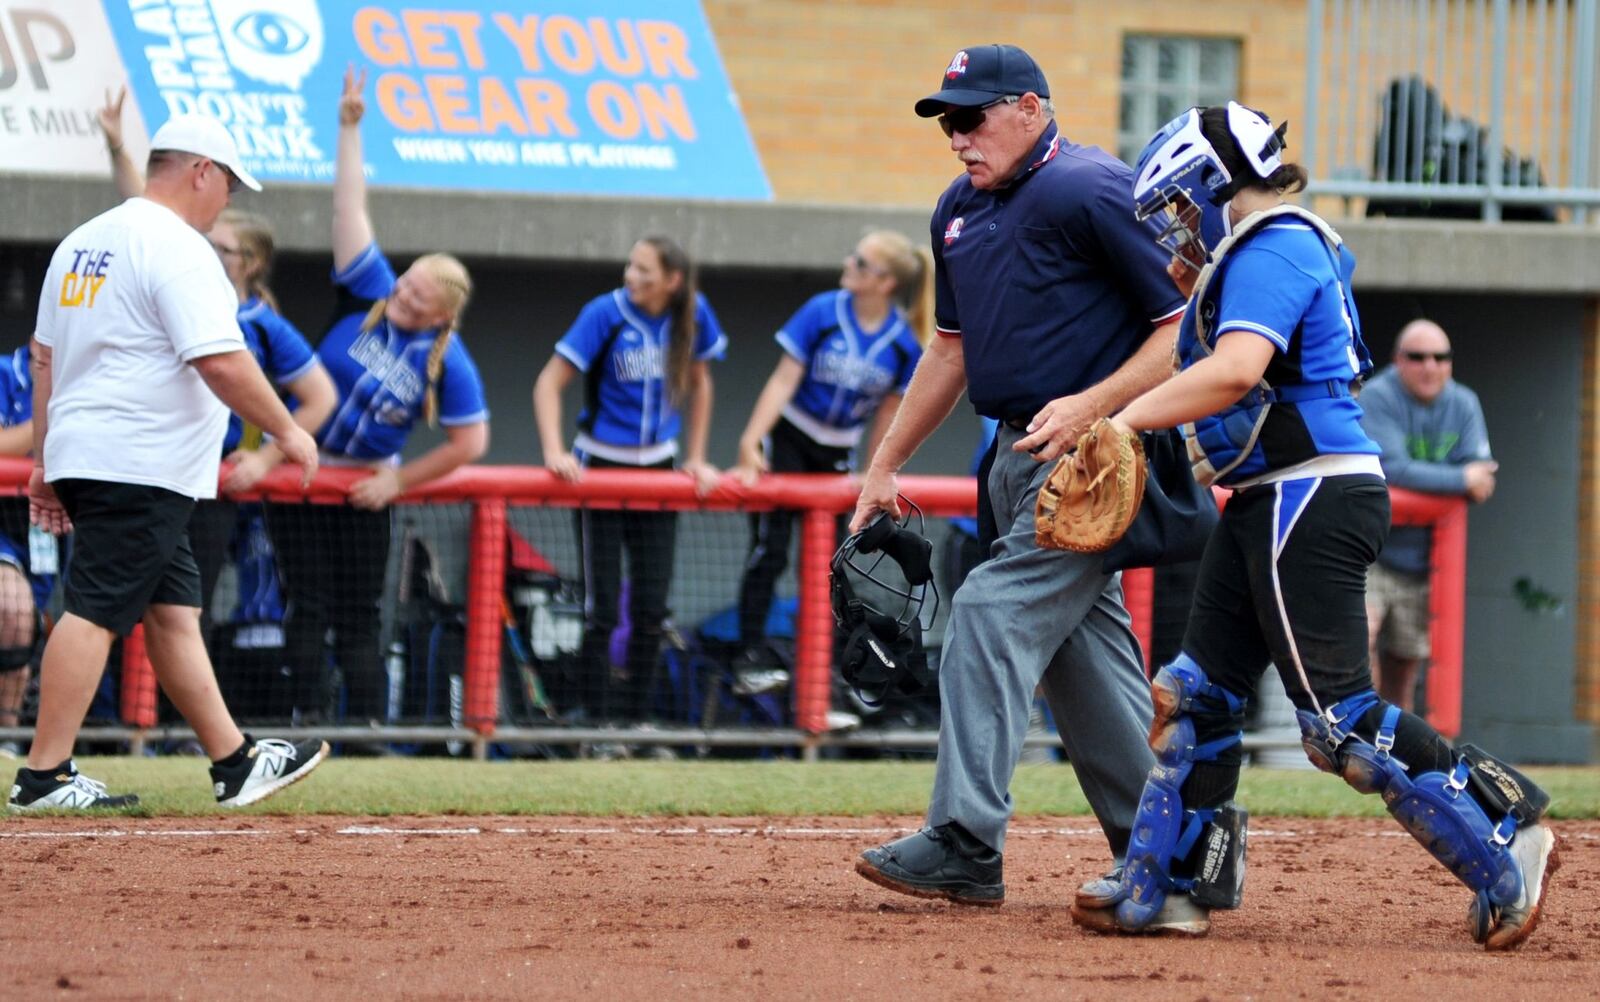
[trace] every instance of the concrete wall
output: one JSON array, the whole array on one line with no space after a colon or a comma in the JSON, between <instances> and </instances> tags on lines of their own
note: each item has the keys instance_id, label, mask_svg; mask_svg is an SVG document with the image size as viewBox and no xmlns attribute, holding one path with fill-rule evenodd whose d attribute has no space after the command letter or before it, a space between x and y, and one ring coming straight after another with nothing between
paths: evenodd
<instances>
[{"instance_id":1,"label":"concrete wall","mask_svg":"<svg viewBox=\"0 0 1600 1002\"><path fill-rule=\"evenodd\" d=\"M1501 463L1495 496L1470 512L1462 737L1521 760L1587 761L1591 753L1592 728L1572 720L1579 563L1577 558L1583 301L1575 298L1380 293L1360 296L1359 306L1376 358L1389 361L1394 333L1408 321L1422 315L1441 323L1453 338L1455 378L1476 390L1482 402L1495 457ZM1518 581L1524 581L1523 596L1546 597L1560 605L1519 597Z\"/></svg>"}]
</instances>

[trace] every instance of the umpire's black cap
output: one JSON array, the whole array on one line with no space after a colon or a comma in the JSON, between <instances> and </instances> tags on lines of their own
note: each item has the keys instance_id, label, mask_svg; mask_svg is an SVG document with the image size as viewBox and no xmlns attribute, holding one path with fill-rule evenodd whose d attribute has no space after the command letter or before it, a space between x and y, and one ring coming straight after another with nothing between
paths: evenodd
<instances>
[{"instance_id":1,"label":"umpire's black cap","mask_svg":"<svg viewBox=\"0 0 1600 1002\"><path fill-rule=\"evenodd\" d=\"M1037 63L1021 47L1005 44L990 44L961 50L949 61L939 91L918 101L915 106L916 115L926 118L937 117L950 105L961 107L985 105L1004 97L1033 93L1042 98L1050 97L1048 84Z\"/></svg>"}]
</instances>

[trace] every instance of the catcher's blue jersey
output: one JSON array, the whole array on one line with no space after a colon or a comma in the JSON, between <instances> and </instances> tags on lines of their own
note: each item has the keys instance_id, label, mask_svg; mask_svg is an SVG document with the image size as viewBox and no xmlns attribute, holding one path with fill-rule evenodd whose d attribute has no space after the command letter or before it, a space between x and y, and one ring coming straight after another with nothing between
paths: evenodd
<instances>
[{"instance_id":1,"label":"catcher's blue jersey","mask_svg":"<svg viewBox=\"0 0 1600 1002\"><path fill-rule=\"evenodd\" d=\"M1193 432L1214 468L1220 471L1240 460L1218 480L1228 486L1326 455L1377 455L1380 450L1360 427L1361 409L1347 389L1365 368L1367 353L1361 343L1359 319L1348 285L1354 257L1341 247L1338 269L1327 241L1310 225L1291 217L1268 222L1225 253L1196 307L1187 311L1180 328L1178 354L1184 368L1210 353L1199 342L1199 326L1203 320L1211 347L1228 332L1245 331L1269 340L1277 350L1264 375L1267 384L1290 398L1273 402L1246 456L1239 460L1263 404L1254 392L1231 407L1194 423Z\"/></svg>"},{"instance_id":2,"label":"catcher's blue jersey","mask_svg":"<svg viewBox=\"0 0 1600 1002\"><path fill-rule=\"evenodd\" d=\"M819 293L802 306L774 337L783 350L807 369L785 415L824 445L853 445L863 425L889 393L904 394L922 350L898 306L875 331L865 331L856 316L853 296L844 290Z\"/></svg>"},{"instance_id":3,"label":"catcher's blue jersey","mask_svg":"<svg viewBox=\"0 0 1600 1002\"><path fill-rule=\"evenodd\" d=\"M337 388L340 404L318 435L323 452L359 460L388 459L398 455L422 410L427 388L426 361L439 331L405 331L381 317L371 330L361 331L370 304L389 295L395 283L395 271L375 243L333 278L341 291L342 312L319 344L317 353ZM438 383L439 423L446 426L475 424L489 419L481 378L458 333L447 346Z\"/></svg>"},{"instance_id":4,"label":"catcher's blue jersey","mask_svg":"<svg viewBox=\"0 0 1600 1002\"><path fill-rule=\"evenodd\" d=\"M670 313L651 317L633 303L622 288L590 300L554 349L587 377L591 392L579 417L578 452L591 452L624 462L624 454L610 454L607 445L625 450L647 450L660 446L668 457L681 425L680 413L669 394L666 377L671 331ZM708 302L696 293L696 337L693 356L698 362L724 358L727 340Z\"/></svg>"}]
</instances>

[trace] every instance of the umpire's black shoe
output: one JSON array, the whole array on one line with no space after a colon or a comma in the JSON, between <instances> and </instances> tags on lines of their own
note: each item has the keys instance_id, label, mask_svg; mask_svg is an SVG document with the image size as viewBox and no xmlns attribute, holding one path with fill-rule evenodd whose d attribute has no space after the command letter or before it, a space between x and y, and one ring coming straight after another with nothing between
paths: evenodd
<instances>
[{"instance_id":1,"label":"umpire's black shoe","mask_svg":"<svg viewBox=\"0 0 1600 1002\"><path fill-rule=\"evenodd\" d=\"M922 830L909 836L863 852L856 865L857 872L868 880L891 890L918 897L946 899L959 904L993 907L1003 904L1005 891L1002 876L1002 856L952 823Z\"/></svg>"}]
</instances>

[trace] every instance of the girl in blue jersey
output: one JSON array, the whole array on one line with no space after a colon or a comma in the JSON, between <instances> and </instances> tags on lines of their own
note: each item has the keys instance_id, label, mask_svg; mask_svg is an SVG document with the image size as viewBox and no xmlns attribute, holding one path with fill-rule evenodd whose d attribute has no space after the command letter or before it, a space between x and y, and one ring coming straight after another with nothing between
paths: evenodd
<instances>
[{"instance_id":1,"label":"girl in blue jersey","mask_svg":"<svg viewBox=\"0 0 1600 1002\"><path fill-rule=\"evenodd\" d=\"M55 581L55 568L46 573L35 569L29 543L28 501L25 497L0 499L0 728L19 727L32 656L40 635L40 610L48 600ZM31 353L27 344L0 358L0 455L24 457L33 450ZM16 742L0 741L0 751L14 756L21 753Z\"/></svg>"},{"instance_id":2,"label":"girl in blue jersey","mask_svg":"<svg viewBox=\"0 0 1600 1002\"><path fill-rule=\"evenodd\" d=\"M266 375L290 398L296 423L313 434L332 412L338 398L331 380L301 332L282 315L269 283L276 245L270 223L259 215L231 208L223 211L208 235L239 298L238 320L245 344ZM211 602L222 566L241 523L261 518L258 507L252 505L242 512L236 503L222 497L197 501L187 532L200 574L202 600L202 635L211 642ZM280 450L255 429L246 429L242 419L231 413L221 449L232 466L221 484L224 494L247 491L284 459ZM123 198L139 196L145 179L124 148L121 116L127 88L123 88L98 111L111 159L114 186Z\"/></svg>"},{"instance_id":3,"label":"girl in blue jersey","mask_svg":"<svg viewBox=\"0 0 1600 1002\"><path fill-rule=\"evenodd\" d=\"M891 423L925 345L932 336L932 254L895 231L875 231L864 236L845 259L838 290L821 293L808 300L775 336L783 353L756 404L739 443L738 478L749 486L763 473L845 473L856 467L854 459L866 431L865 463ZM776 583L787 565L795 513L779 510L751 516L751 543L741 584L738 615L742 651L736 659L737 688L752 694L787 683L787 676L762 645Z\"/></svg>"},{"instance_id":4,"label":"girl in blue jersey","mask_svg":"<svg viewBox=\"0 0 1600 1002\"><path fill-rule=\"evenodd\" d=\"M282 576L289 603L286 642L296 678L296 703L302 719L319 717L328 703L323 642L331 628L336 659L345 680L348 718L381 722L387 718L388 682L379 651L380 601L390 545L390 503L406 489L430 482L483 455L488 445L488 414L481 377L456 331L472 289L466 268L449 254L425 254L398 277L376 243L367 206L360 132L365 75L347 69L339 105L339 131L333 200L332 237L337 313L316 351L338 390L338 405L317 434L324 466L360 466L370 473L351 487L348 505L272 505L268 513L280 551ZM400 455L418 418L443 427L446 441L402 464Z\"/></svg>"},{"instance_id":5,"label":"girl in blue jersey","mask_svg":"<svg viewBox=\"0 0 1600 1002\"><path fill-rule=\"evenodd\" d=\"M1210 907L1237 907L1242 892L1245 812L1235 803L1245 708L1268 664L1275 666L1295 706L1308 758L1364 793L1382 793L1387 809L1474 892L1468 927L1488 949L1512 949L1533 930L1556 855L1554 835L1537 821L1549 797L1513 769L1470 745L1454 750L1428 723L1381 700L1371 687L1366 636L1365 577L1388 533L1391 507L1375 444L1363 433L1353 390L1371 369L1350 287L1354 258L1326 222L1282 197L1305 186L1305 170L1282 161L1282 133L1257 112L1232 104L1188 111L1158 133L1140 159L1133 194L1139 218L1165 217L1163 240L1175 254L1170 272L1189 299L1176 346L1182 372L1129 404L1111 421L1122 432L1182 426L1198 478L1234 491L1202 558L1181 654L1158 674L1151 688L1156 712L1150 739L1158 759L1142 794L1123 875L1084 887L1072 908L1075 921L1100 931L1205 933Z\"/></svg>"},{"instance_id":6,"label":"girl in blue jersey","mask_svg":"<svg viewBox=\"0 0 1600 1002\"><path fill-rule=\"evenodd\" d=\"M697 290L691 261L679 244L664 236L647 236L631 248L622 286L586 304L535 381L532 402L546 466L561 479L578 482L584 469L670 469L678 452L680 426L686 433L682 470L693 478L701 495L714 488L718 473L705 459L712 404L711 360L723 358L727 340L709 304ZM649 689L659 655L675 551L676 514L669 512L611 511L580 509L578 531L585 578L586 624L581 658L588 678L597 682L589 710L616 722L638 722L647 719ZM628 558L630 631L625 660L626 679L613 682L607 669L609 638L617 623L623 549ZM561 394L582 373L586 395L572 452L563 447Z\"/></svg>"}]
</instances>

